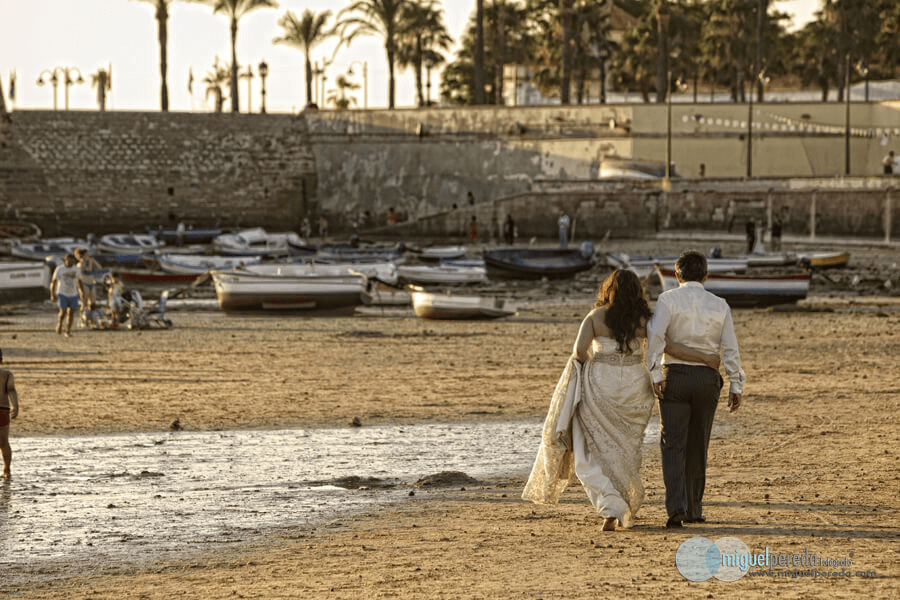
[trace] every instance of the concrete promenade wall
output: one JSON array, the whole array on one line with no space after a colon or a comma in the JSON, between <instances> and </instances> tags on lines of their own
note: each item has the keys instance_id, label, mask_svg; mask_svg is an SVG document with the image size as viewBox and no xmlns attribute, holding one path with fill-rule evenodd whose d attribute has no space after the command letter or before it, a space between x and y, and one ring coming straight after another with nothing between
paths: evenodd
<instances>
[{"instance_id":1,"label":"concrete promenade wall","mask_svg":"<svg viewBox=\"0 0 900 600\"><path fill-rule=\"evenodd\" d=\"M900 232L895 199L900 179L865 173L850 178L809 175L809 156L791 150L799 145L833 147L841 138L810 140L808 132L780 131L756 143L785 164L796 164L796 173L774 177L763 169L751 179L732 176L744 169L739 151L729 158L729 176L641 182L598 180L599 161L610 155L653 159L661 140L659 130L647 125L665 116L665 106L597 105L582 107L500 107L350 111L307 111L299 115L53 111L15 111L9 131L0 141L0 219L34 221L49 235L81 235L88 232L142 231L145 225L166 224L172 217L199 225L264 226L273 230L298 229L303 216L327 216L333 235L357 230L367 212L370 220L361 228L391 235L463 235L473 214L483 233L512 213L523 236L556 237L556 213L563 209L575 218L578 235L639 235L668 230L740 231L750 216L766 223L778 214L791 234L847 235L884 239ZM709 154L727 156L741 143L738 133L717 132L695 145L699 150L721 137ZM871 105L871 127L896 115L895 105ZM390 206L408 217L410 222L400 227L384 228ZM474 192L476 207L465 206L468 190ZM709 159L699 153L691 161ZM880 150L879 140L868 140Z\"/></svg>"}]
</instances>

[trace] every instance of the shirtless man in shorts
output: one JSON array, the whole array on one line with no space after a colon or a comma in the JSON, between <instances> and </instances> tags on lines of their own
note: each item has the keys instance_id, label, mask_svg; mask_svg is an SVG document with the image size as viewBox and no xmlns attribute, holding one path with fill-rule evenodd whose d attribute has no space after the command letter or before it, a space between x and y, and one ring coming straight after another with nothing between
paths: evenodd
<instances>
[{"instance_id":1,"label":"shirtless man in shorts","mask_svg":"<svg viewBox=\"0 0 900 600\"><path fill-rule=\"evenodd\" d=\"M3 471L1 479L11 479L11 468L12 452L9 442L9 431L10 421L18 416L18 398L13 375L10 371L0 368L0 451L3 461ZM0 365L2 365L2 350L0 350Z\"/></svg>"}]
</instances>

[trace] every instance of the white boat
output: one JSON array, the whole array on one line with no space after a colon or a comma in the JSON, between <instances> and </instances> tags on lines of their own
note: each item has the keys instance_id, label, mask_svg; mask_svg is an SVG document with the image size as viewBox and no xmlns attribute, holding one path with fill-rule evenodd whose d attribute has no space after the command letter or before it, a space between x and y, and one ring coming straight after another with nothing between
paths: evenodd
<instances>
[{"instance_id":1,"label":"white boat","mask_svg":"<svg viewBox=\"0 0 900 600\"><path fill-rule=\"evenodd\" d=\"M17 241L11 244L10 249L10 254L16 257L42 261L48 258L60 259L69 253L73 253L75 249L80 248L91 249L91 244L85 240L71 237L59 237L57 238L48 238L31 242Z\"/></svg>"},{"instance_id":2,"label":"white boat","mask_svg":"<svg viewBox=\"0 0 900 600\"><path fill-rule=\"evenodd\" d=\"M449 260L462 258L466 255L467 249L465 246L447 246L445 247L439 247L411 248L410 250L415 253L423 260Z\"/></svg>"},{"instance_id":3,"label":"white boat","mask_svg":"<svg viewBox=\"0 0 900 600\"><path fill-rule=\"evenodd\" d=\"M516 305L507 298L491 296L467 295L451 295L447 293L435 293L427 292L418 286L407 286L411 293L414 312L418 317L427 319L458 320L491 319L514 315L517 310Z\"/></svg>"},{"instance_id":4,"label":"white boat","mask_svg":"<svg viewBox=\"0 0 900 600\"><path fill-rule=\"evenodd\" d=\"M767 252L759 253L754 252L746 255L741 255L741 258L746 258L748 267L775 267L780 266L793 265L798 262L798 257L796 253L765 253Z\"/></svg>"},{"instance_id":5,"label":"white boat","mask_svg":"<svg viewBox=\"0 0 900 600\"><path fill-rule=\"evenodd\" d=\"M353 307L366 303L369 298L367 285L370 280L392 284L397 282L396 267L390 263L342 264L288 263L284 264L261 264L234 268L230 270L210 270L212 276L220 308L226 311L255 310L306 310L319 312L346 313L352 312Z\"/></svg>"},{"instance_id":6,"label":"white boat","mask_svg":"<svg viewBox=\"0 0 900 600\"><path fill-rule=\"evenodd\" d=\"M113 254L139 255L146 253L151 253L165 245L154 236L147 234L107 234L100 237L96 247L98 250Z\"/></svg>"},{"instance_id":7,"label":"white boat","mask_svg":"<svg viewBox=\"0 0 900 600\"><path fill-rule=\"evenodd\" d=\"M50 282L52 263L48 262L26 261L17 261L15 262L0 262L0 297L8 299L47 296Z\"/></svg>"},{"instance_id":8,"label":"white boat","mask_svg":"<svg viewBox=\"0 0 900 600\"><path fill-rule=\"evenodd\" d=\"M213 248L218 254L233 256L286 256L290 254L292 247L305 248L306 244L296 233L292 232L271 233L262 228L251 228L239 232L219 235L213 241Z\"/></svg>"},{"instance_id":9,"label":"white boat","mask_svg":"<svg viewBox=\"0 0 900 600\"><path fill-rule=\"evenodd\" d=\"M793 303L805 298L808 294L810 277L809 273L763 276L733 275L717 273L710 273L704 285L705 289L727 301L731 307L759 307ZM678 282L673 269L659 268L657 272L662 290L667 291L678 287Z\"/></svg>"},{"instance_id":10,"label":"white boat","mask_svg":"<svg viewBox=\"0 0 900 600\"><path fill-rule=\"evenodd\" d=\"M305 311L349 314L358 306L366 303L368 278L361 273L356 274L341 270L324 269L321 265L258 265L227 270L210 270L214 284L219 306L224 311Z\"/></svg>"},{"instance_id":11,"label":"white boat","mask_svg":"<svg viewBox=\"0 0 900 600\"><path fill-rule=\"evenodd\" d=\"M483 282L486 278L486 267L446 265L442 264L433 266L423 265L401 265L397 267L398 276L403 281L415 284L466 284Z\"/></svg>"},{"instance_id":12,"label":"white boat","mask_svg":"<svg viewBox=\"0 0 900 600\"><path fill-rule=\"evenodd\" d=\"M634 256L624 253L606 253L607 263L616 268L629 269L640 277L644 278L654 272L657 266L674 271L677 256L660 257L654 256ZM709 273L741 273L746 271L748 264L747 257L734 258L714 257L707 257L707 269Z\"/></svg>"},{"instance_id":13,"label":"white boat","mask_svg":"<svg viewBox=\"0 0 900 600\"><path fill-rule=\"evenodd\" d=\"M159 268L165 272L179 274L202 274L212 269L225 270L237 267L259 264L263 258L259 256L230 256L208 255L172 254L159 254L156 258Z\"/></svg>"}]
</instances>

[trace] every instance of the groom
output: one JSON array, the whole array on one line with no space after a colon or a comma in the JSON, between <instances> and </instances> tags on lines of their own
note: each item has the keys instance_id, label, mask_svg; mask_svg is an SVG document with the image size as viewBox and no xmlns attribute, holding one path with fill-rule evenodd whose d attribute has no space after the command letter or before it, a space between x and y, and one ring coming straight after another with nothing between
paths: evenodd
<instances>
[{"instance_id":1,"label":"groom","mask_svg":"<svg viewBox=\"0 0 900 600\"><path fill-rule=\"evenodd\" d=\"M718 371L703 364L680 361L669 356L663 358L666 342L680 343L700 352L720 355L730 382L728 405L732 413L740 407L745 374L741 367L739 351L730 309L725 301L704 289L703 284L707 277L707 262L705 256L695 251L686 251L677 259L675 271L680 287L661 293L648 326L647 362L660 408L662 469L666 490L667 528L682 527L682 522L703 523L706 519L701 510L705 483L709 438L723 380Z\"/></svg>"}]
</instances>

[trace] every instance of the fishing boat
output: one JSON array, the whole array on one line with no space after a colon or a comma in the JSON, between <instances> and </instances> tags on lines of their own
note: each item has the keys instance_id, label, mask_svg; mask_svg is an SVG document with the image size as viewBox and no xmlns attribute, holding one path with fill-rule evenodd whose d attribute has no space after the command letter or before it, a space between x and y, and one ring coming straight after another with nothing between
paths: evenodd
<instances>
[{"instance_id":1,"label":"fishing boat","mask_svg":"<svg viewBox=\"0 0 900 600\"><path fill-rule=\"evenodd\" d=\"M439 264L441 265L401 265L396 268L400 280L413 284L466 284L483 282L486 278L486 270L484 266L462 266Z\"/></svg>"},{"instance_id":2,"label":"fishing boat","mask_svg":"<svg viewBox=\"0 0 900 600\"><path fill-rule=\"evenodd\" d=\"M488 277L499 279L543 279L570 278L595 266L593 246L587 241L580 249L503 249L485 250L482 255L484 260Z\"/></svg>"},{"instance_id":3,"label":"fishing boat","mask_svg":"<svg viewBox=\"0 0 900 600\"><path fill-rule=\"evenodd\" d=\"M210 271L213 281L220 309L227 312L248 311L307 311L316 313L347 314L366 302L368 278L363 273L349 271L345 268L316 264L263 264L231 269Z\"/></svg>"},{"instance_id":4,"label":"fishing boat","mask_svg":"<svg viewBox=\"0 0 900 600\"><path fill-rule=\"evenodd\" d=\"M606 253L607 264L616 268L629 269L642 278L646 277L655 271L657 265L661 266L674 271L677 256L634 256L624 253ZM709 273L741 273L747 270L748 262L746 258L707 257L707 267Z\"/></svg>"},{"instance_id":5,"label":"fishing boat","mask_svg":"<svg viewBox=\"0 0 900 600\"><path fill-rule=\"evenodd\" d=\"M191 226L185 226L165 227L161 226L153 227L147 226L146 230L148 234L153 236L160 240L165 244L170 245L197 244L210 244L215 238L223 233L222 228L217 226L213 227L199 228Z\"/></svg>"},{"instance_id":6,"label":"fishing boat","mask_svg":"<svg viewBox=\"0 0 900 600\"><path fill-rule=\"evenodd\" d=\"M410 251L416 254L422 261L439 261L457 259L464 257L468 249L464 246L446 246L442 247L410 248Z\"/></svg>"},{"instance_id":7,"label":"fishing boat","mask_svg":"<svg viewBox=\"0 0 900 600\"><path fill-rule=\"evenodd\" d=\"M262 228L250 228L236 233L222 234L213 239L213 248L218 254L233 256L286 256L291 254L293 248L302 249L309 247L295 232L271 233Z\"/></svg>"},{"instance_id":8,"label":"fishing boat","mask_svg":"<svg viewBox=\"0 0 900 600\"><path fill-rule=\"evenodd\" d=\"M794 303L808 296L810 277L809 273L768 275L753 276L749 275L734 275L718 273L710 273L703 285L708 291L724 299L733 307L760 307ZM679 284L673 269L659 267L657 272L663 292L677 288Z\"/></svg>"},{"instance_id":9,"label":"fishing boat","mask_svg":"<svg viewBox=\"0 0 900 600\"><path fill-rule=\"evenodd\" d=\"M47 297L53 264L50 260L45 262L29 261L16 261L14 262L0 262L0 299L8 300Z\"/></svg>"},{"instance_id":10,"label":"fishing boat","mask_svg":"<svg viewBox=\"0 0 900 600\"><path fill-rule=\"evenodd\" d=\"M418 286L407 286L411 293L413 308L416 315L421 318L443 320L461 320L494 319L514 315L517 310L516 306L510 299L496 296L462 295L443 293L431 293Z\"/></svg>"},{"instance_id":11,"label":"fishing boat","mask_svg":"<svg viewBox=\"0 0 900 600\"><path fill-rule=\"evenodd\" d=\"M774 267L791 265L795 265L798 261L798 257L796 253L788 252L768 252L758 253L754 252L749 254L741 255L741 258L746 258L747 266L751 268L758 267Z\"/></svg>"},{"instance_id":12,"label":"fishing boat","mask_svg":"<svg viewBox=\"0 0 900 600\"><path fill-rule=\"evenodd\" d=\"M319 246L313 258L316 262L333 263L378 263L391 262L395 264L402 264L405 260L403 254L405 248L401 246L392 248L362 247L355 244L327 244Z\"/></svg>"},{"instance_id":13,"label":"fishing boat","mask_svg":"<svg viewBox=\"0 0 900 600\"><path fill-rule=\"evenodd\" d=\"M805 254L799 256L799 263L808 268L838 268L847 266L850 259L850 253L844 252L819 252L815 253Z\"/></svg>"},{"instance_id":14,"label":"fishing boat","mask_svg":"<svg viewBox=\"0 0 900 600\"><path fill-rule=\"evenodd\" d=\"M10 254L15 257L33 260L43 261L48 258L61 259L67 254L72 253L78 248L91 249L91 245L88 241L71 237L60 237L56 238L46 238L41 240L28 242L24 241L14 241L10 247Z\"/></svg>"},{"instance_id":15,"label":"fishing boat","mask_svg":"<svg viewBox=\"0 0 900 600\"><path fill-rule=\"evenodd\" d=\"M262 260L262 256L243 256L199 255L177 254L159 254L156 259L160 270L169 273L178 273L199 275L212 269L225 270L237 267L259 264Z\"/></svg>"},{"instance_id":16,"label":"fishing boat","mask_svg":"<svg viewBox=\"0 0 900 600\"><path fill-rule=\"evenodd\" d=\"M152 252L160 248L164 245L162 241L158 240L154 236L147 234L132 234L108 234L101 236L96 246L97 250L111 254L116 254L140 256L145 253Z\"/></svg>"}]
</instances>

